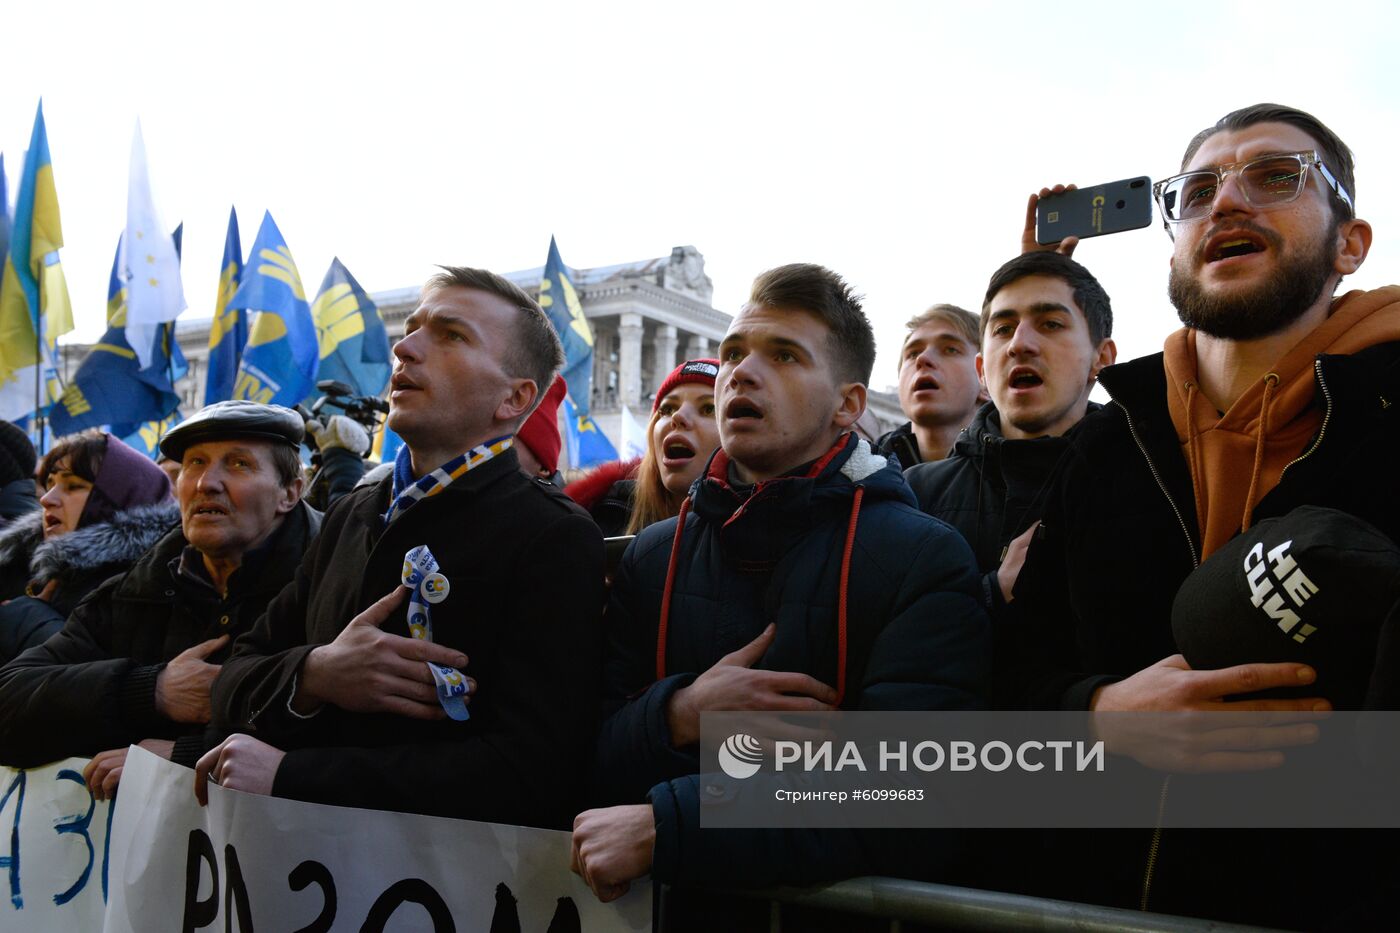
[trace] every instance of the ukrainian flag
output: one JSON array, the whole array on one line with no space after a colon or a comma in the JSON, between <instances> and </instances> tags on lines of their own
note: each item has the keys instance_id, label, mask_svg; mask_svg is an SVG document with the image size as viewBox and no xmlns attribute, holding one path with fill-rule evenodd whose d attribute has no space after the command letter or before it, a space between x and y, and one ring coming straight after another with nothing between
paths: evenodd
<instances>
[{"instance_id":1,"label":"ukrainian flag","mask_svg":"<svg viewBox=\"0 0 1400 933\"><path fill-rule=\"evenodd\" d=\"M377 307L338 258L334 258L311 308L318 336L320 360L318 379L334 379L351 385L357 395L380 396L388 385L391 367L387 331ZM310 401L314 402L316 394L313 390Z\"/></svg>"},{"instance_id":2,"label":"ukrainian flag","mask_svg":"<svg viewBox=\"0 0 1400 933\"><path fill-rule=\"evenodd\" d=\"M16 199L16 208L0 284L0 417L13 421L36 412L36 395L41 412L59 396L61 388L53 361L57 337L73 329L71 306L58 252L63 244L59 210L41 102L38 109Z\"/></svg>"},{"instance_id":3,"label":"ukrainian flag","mask_svg":"<svg viewBox=\"0 0 1400 933\"><path fill-rule=\"evenodd\" d=\"M227 307L255 312L246 346L238 369L232 397L291 407L302 401L314 388L320 357L317 331L294 260L269 211L264 218L243 273L241 284Z\"/></svg>"},{"instance_id":4,"label":"ukrainian flag","mask_svg":"<svg viewBox=\"0 0 1400 933\"><path fill-rule=\"evenodd\" d=\"M236 211L231 208L214 315L210 330L206 388L204 400L205 405L232 398L240 359L248 339L247 317L244 308L230 308L231 303L240 286L243 270L243 263Z\"/></svg>"},{"instance_id":5,"label":"ukrainian flag","mask_svg":"<svg viewBox=\"0 0 1400 933\"><path fill-rule=\"evenodd\" d=\"M539 302L551 321L562 343L566 359L564 367L560 374L564 377L569 388L569 396L581 416L587 416L590 410L593 349L594 339L567 268L563 263L555 241L551 236L549 252L539 291Z\"/></svg>"}]
</instances>

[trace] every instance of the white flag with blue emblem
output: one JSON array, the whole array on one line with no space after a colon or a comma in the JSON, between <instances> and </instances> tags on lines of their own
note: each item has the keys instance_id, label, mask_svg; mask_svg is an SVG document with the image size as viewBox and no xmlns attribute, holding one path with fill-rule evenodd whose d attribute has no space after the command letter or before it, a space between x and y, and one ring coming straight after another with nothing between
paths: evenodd
<instances>
[{"instance_id":1,"label":"white flag with blue emblem","mask_svg":"<svg viewBox=\"0 0 1400 933\"><path fill-rule=\"evenodd\" d=\"M160 325L174 320L186 307L181 278L179 254L160 217L152 194L142 133L138 120L133 137L130 165L127 221L119 263L120 275L127 290L126 336L128 344L136 353L142 369L149 366Z\"/></svg>"}]
</instances>

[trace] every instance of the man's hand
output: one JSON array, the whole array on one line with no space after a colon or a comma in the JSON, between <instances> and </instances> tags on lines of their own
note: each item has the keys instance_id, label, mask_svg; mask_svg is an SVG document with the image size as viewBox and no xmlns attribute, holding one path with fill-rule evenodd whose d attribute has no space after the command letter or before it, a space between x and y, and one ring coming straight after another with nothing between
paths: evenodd
<instances>
[{"instance_id":1,"label":"man's hand","mask_svg":"<svg viewBox=\"0 0 1400 933\"><path fill-rule=\"evenodd\" d=\"M655 830L653 810L649 804L587 810L575 818L572 839L571 871L581 876L602 903L616 900L629 890L630 882L649 873L652 865Z\"/></svg>"},{"instance_id":2,"label":"man's hand","mask_svg":"<svg viewBox=\"0 0 1400 933\"><path fill-rule=\"evenodd\" d=\"M326 702L355 712L390 712L416 719L432 720L444 718L427 660L461 670L467 663L467 657L454 649L423 640L384 633L379 627L403 602L410 590L402 585L351 620L332 643L314 648L305 659L292 707L305 715ZM468 677L468 701L476 686L475 681Z\"/></svg>"},{"instance_id":3,"label":"man's hand","mask_svg":"<svg viewBox=\"0 0 1400 933\"><path fill-rule=\"evenodd\" d=\"M1039 519L1009 543L1005 554L997 571L997 581L1004 601L1008 603L1012 602L1012 594L1015 584L1025 560L1031 541L1040 524Z\"/></svg>"},{"instance_id":4,"label":"man's hand","mask_svg":"<svg viewBox=\"0 0 1400 933\"><path fill-rule=\"evenodd\" d=\"M1071 236L1055 243L1041 244L1036 239L1036 214L1039 200L1051 195L1076 190L1077 186L1057 184L1052 188L1043 188L1036 194L1030 194L1028 201L1025 224L1021 242L1021 253L1041 251L1054 251L1070 258L1079 242L1079 238Z\"/></svg>"},{"instance_id":5,"label":"man's hand","mask_svg":"<svg viewBox=\"0 0 1400 933\"><path fill-rule=\"evenodd\" d=\"M1122 681L1097 689L1091 703L1095 728L1111 753L1127 755L1152 768L1185 772L1266 769L1283 764L1282 749L1316 742L1319 728L1312 723L1326 717L1332 706L1323 697L1226 701L1227 697L1280 687L1296 687L1316 682L1315 670L1297 663L1253 663L1215 670L1195 671L1180 654L1168 657Z\"/></svg>"},{"instance_id":6,"label":"man's hand","mask_svg":"<svg viewBox=\"0 0 1400 933\"><path fill-rule=\"evenodd\" d=\"M114 799L128 752L128 746L102 752L94 756L82 772L84 780L94 799L100 801ZM169 740L147 739L137 743L140 747L161 757L169 760L173 752L174 741Z\"/></svg>"},{"instance_id":7,"label":"man's hand","mask_svg":"<svg viewBox=\"0 0 1400 933\"><path fill-rule=\"evenodd\" d=\"M759 636L747 645L723 657L691 684L673 693L667 709L667 719L673 747L681 748L699 741L699 714L704 711L730 711L819 712L832 710L837 699L835 689L810 676L795 672L751 670L752 666L762 658L775 637L775 624L770 624Z\"/></svg>"},{"instance_id":8,"label":"man's hand","mask_svg":"<svg viewBox=\"0 0 1400 933\"><path fill-rule=\"evenodd\" d=\"M198 644L182 652L169 662L157 677L155 692L155 710L165 718L175 722L201 724L210 722L210 690L213 681L220 671L220 665L207 663L204 659L228 644L230 636L226 634Z\"/></svg>"},{"instance_id":9,"label":"man's hand","mask_svg":"<svg viewBox=\"0 0 1400 933\"><path fill-rule=\"evenodd\" d=\"M201 806L208 805L208 780L226 788L252 794L270 795L278 768L286 753L272 746L244 734L233 734L199 759L195 767L195 796Z\"/></svg>"}]
</instances>

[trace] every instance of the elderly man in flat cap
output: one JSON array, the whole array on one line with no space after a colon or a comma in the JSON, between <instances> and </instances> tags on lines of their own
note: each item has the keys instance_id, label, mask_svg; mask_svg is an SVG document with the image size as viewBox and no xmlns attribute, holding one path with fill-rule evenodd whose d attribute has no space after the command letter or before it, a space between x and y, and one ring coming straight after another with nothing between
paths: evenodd
<instances>
[{"instance_id":1,"label":"elderly man in flat cap","mask_svg":"<svg viewBox=\"0 0 1400 933\"><path fill-rule=\"evenodd\" d=\"M0 669L0 762L23 768L74 755L95 755L85 775L95 795L105 799L115 790L129 744L137 743L179 763L192 765L200 754L210 713L210 686L233 638L249 628L290 578L320 525L320 515L300 502L303 482L298 452L304 421L289 408L228 400L208 406L167 433L159 445L163 454L182 464L176 489L182 520L123 574L106 581L75 609L60 632Z\"/></svg>"}]
</instances>

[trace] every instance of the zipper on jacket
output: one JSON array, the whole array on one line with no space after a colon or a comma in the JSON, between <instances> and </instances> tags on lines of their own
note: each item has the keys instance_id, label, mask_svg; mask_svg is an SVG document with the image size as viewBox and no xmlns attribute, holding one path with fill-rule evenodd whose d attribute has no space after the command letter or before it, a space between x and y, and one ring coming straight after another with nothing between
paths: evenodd
<instances>
[{"instance_id":1,"label":"zipper on jacket","mask_svg":"<svg viewBox=\"0 0 1400 933\"><path fill-rule=\"evenodd\" d=\"M1323 393L1325 402L1324 416L1317 436L1312 445L1298 457L1288 463L1281 472L1279 480L1280 484L1283 478L1291 467L1312 455L1321 446L1333 409L1333 399L1323 377L1321 358L1315 360L1314 367L1317 382Z\"/></svg>"},{"instance_id":2,"label":"zipper on jacket","mask_svg":"<svg viewBox=\"0 0 1400 933\"><path fill-rule=\"evenodd\" d=\"M1171 775L1167 774L1163 781L1160 794L1156 822L1148 852L1141 893L1139 909L1145 912L1148 908L1151 885L1156 862L1160 848L1162 835L1162 823Z\"/></svg>"},{"instance_id":3,"label":"zipper on jacket","mask_svg":"<svg viewBox=\"0 0 1400 933\"><path fill-rule=\"evenodd\" d=\"M1179 508L1167 489L1157 469L1140 438L1130 414L1125 406L1119 401L1131 434L1152 474L1176 516L1186 538L1194 567L1199 567L1200 563L1197 549ZM1159 803L1158 816L1149 847L1141 890L1140 909L1146 912L1162 837L1162 814L1165 808L1170 774L1163 782Z\"/></svg>"},{"instance_id":4,"label":"zipper on jacket","mask_svg":"<svg viewBox=\"0 0 1400 933\"><path fill-rule=\"evenodd\" d=\"M1145 460L1154 479L1163 493L1177 518L1180 526L1187 541L1194 567L1198 567L1200 563L1196 546L1190 535L1188 527L1179 508L1169 492L1157 469L1140 438L1130 414L1123 404L1114 399L1123 412L1131 434Z\"/></svg>"}]
</instances>

